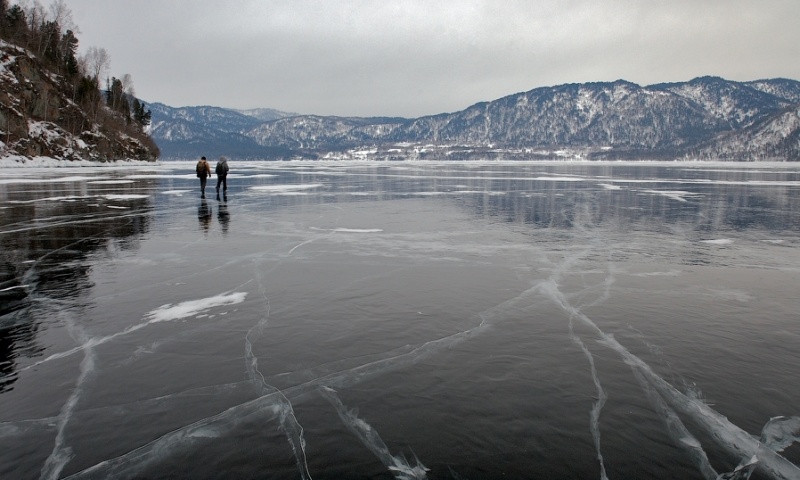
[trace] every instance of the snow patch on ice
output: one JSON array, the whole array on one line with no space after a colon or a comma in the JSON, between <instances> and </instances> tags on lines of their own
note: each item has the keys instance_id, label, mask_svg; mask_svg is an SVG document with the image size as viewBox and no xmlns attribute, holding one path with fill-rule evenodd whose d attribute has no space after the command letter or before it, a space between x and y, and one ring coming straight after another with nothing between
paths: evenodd
<instances>
[{"instance_id":1,"label":"snow patch on ice","mask_svg":"<svg viewBox=\"0 0 800 480\"><path fill-rule=\"evenodd\" d=\"M75 167L99 167L104 168L126 166L157 166L162 164L159 162L154 162L134 160L121 160L109 162L101 162L85 160L65 160L48 157L36 157L30 158L18 155L8 155L0 158L0 168L4 169L11 168L52 168Z\"/></svg>"},{"instance_id":2,"label":"snow patch on ice","mask_svg":"<svg viewBox=\"0 0 800 480\"><path fill-rule=\"evenodd\" d=\"M300 190L308 190L315 189L319 188L323 186L322 184L293 184L291 185L275 185L257 186L251 187L251 190L270 192L292 192Z\"/></svg>"},{"instance_id":3,"label":"snow patch on ice","mask_svg":"<svg viewBox=\"0 0 800 480\"><path fill-rule=\"evenodd\" d=\"M0 184L15 184L38 183L55 183L80 182L90 180L97 177L75 176L71 176L67 177L44 178L6 178L0 179Z\"/></svg>"},{"instance_id":4,"label":"snow patch on ice","mask_svg":"<svg viewBox=\"0 0 800 480\"><path fill-rule=\"evenodd\" d=\"M551 177L535 177L530 180L539 181L552 181L575 182L582 182L586 179L580 177L560 176L556 177L555 175Z\"/></svg>"},{"instance_id":5,"label":"snow patch on ice","mask_svg":"<svg viewBox=\"0 0 800 480\"><path fill-rule=\"evenodd\" d=\"M676 277L682 275L682 271L673 269L665 272L649 272L634 274L631 275L637 277L642 277L661 276Z\"/></svg>"},{"instance_id":6,"label":"snow patch on ice","mask_svg":"<svg viewBox=\"0 0 800 480\"><path fill-rule=\"evenodd\" d=\"M136 194L107 194L102 196L109 200L131 200L148 198L148 195Z\"/></svg>"},{"instance_id":7,"label":"snow patch on ice","mask_svg":"<svg viewBox=\"0 0 800 480\"><path fill-rule=\"evenodd\" d=\"M383 229L364 229L344 228L340 228L326 229L314 227L310 227L311 230L331 232L346 233L378 233L383 232Z\"/></svg>"},{"instance_id":8,"label":"snow patch on ice","mask_svg":"<svg viewBox=\"0 0 800 480\"><path fill-rule=\"evenodd\" d=\"M169 304L164 305L146 314L145 318L151 323L174 320L198 315L211 308L221 306L237 304L243 302L247 294L246 292L231 292L197 300L186 301L175 305Z\"/></svg>"},{"instance_id":9,"label":"snow patch on ice","mask_svg":"<svg viewBox=\"0 0 800 480\"><path fill-rule=\"evenodd\" d=\"M700 242L703 243L714 245L729 245L733 243L733 239L712 239L708 240L704 240Z\"/></svg>"},{"instance_id":10,"label":"snow patch on ice","mask_svg":"<svg viewBox=\"0 0 800 480\"><path fill-rule=\"evenodd\" d=\"M171 190L167 191L161 192L162 194L171 195L181 196L186 193L190 193L193 191L189 190Z\"/></svg>"},{"instance_id":11,"label":"snow patch on ice","mask_svg":"<svg viewBox=\"0 0 800 480\"><path fill-rule=\"evenodd\" d=\"M687 201L685 197L694 195L698 195L691 192L685 191L676 191L646 190L642 190L642 193L646 193L664 196L678 201L685 202Z\"/></svg>"},{"instance_id":12,"label":"snow patch on ice","mask_svg":"<svg viewBox=\"0 0 800 480\"><path fill-rule=\"evenodd\" d=\"M69 202L82 199L91 198L87 196L59 196L57 197L48 197L36 199L28 200L9 200L8 203L13 204L26 204L39 202L56 201L60 201Z\"/></svg>"}]
</instances>

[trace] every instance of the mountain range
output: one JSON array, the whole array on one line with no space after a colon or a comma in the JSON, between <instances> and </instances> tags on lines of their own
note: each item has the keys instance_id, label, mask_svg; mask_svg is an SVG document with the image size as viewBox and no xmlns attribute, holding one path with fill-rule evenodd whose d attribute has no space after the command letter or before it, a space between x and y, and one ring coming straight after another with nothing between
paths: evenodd
<instances>
[{"instance_id":1,"label":"mountain range","mask_svg":"<svg viewBox=\"0 0 800 480\"><path fill-rule=\"evenodd\" d=\"M461 111L413 118L383 117L344 117L294 114L270 109L238 110L207 106L177 108L158 103L147 104L153 113L150 134L160 148L163 159L227 156L239 159L340 158L399 159L536 159L559 158L608 159L671 159L682 158L743 161L765 160L800 161L800 82L783 78L741 82L708 76L684 82L641 86L624 80L543 87L470 106Z\"/></svg>"}]
</instances>

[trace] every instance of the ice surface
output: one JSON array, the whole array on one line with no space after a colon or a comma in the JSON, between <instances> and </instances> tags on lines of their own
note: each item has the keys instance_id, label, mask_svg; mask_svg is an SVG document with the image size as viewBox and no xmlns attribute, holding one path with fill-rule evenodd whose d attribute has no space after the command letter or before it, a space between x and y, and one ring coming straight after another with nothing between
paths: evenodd
<instances>
[{"instance_id":1,"label":"ice surface","mask_svg":"<svg viewBox=\"0 0 800 480\"><path fill-rule=\"evenodd\" d=\"M258 163L238 165L229 200L200 200L190 161L154 170L91 168L83 172L20 172L0 189L6 208L0 212L0 296L0 412L0 476L16 472L23 478L140 478L166 474L298 477L389 474L397 478L522 478L534 471L544 478L745 478L757 471L764 478L800 478L787 447L798 440L800 420L793 415L797 352L795 277L800 272L797 173L785 167L694 170L683 166L631 167L623 164L558 166L494 162L475 164ZM684 386L696 382L716 400L713 406ZM778 414L765 425L760 441L738 425L757 425Z\"/></svg>"}]
</instances>

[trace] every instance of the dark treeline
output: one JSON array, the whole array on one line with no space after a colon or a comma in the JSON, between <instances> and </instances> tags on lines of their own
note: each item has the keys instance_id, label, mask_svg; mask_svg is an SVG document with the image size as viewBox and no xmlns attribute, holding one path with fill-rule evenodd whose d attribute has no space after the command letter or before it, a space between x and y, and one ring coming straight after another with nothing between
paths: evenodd
<instances>
[{"instance_id":1,"label":"dark treeline","mask_svg":"<svg viewBox=\"0 0 800 480\"><path fill-rule=\"evenodd\" d=\"M145 131L151 120L151 111L135 97L130 75L101 79L110 68L110 56L104 48L90 47L84 56L78 56L77 28L72 21L72 14L63 0L56 0L46 9L36 0L24 8L7 0L0 0L0 39L25 49L34 55L45 68L59 76L72 101L86 113L88 122L114 126L156 147ZM90 126L81 121L81 125L71 125L66 129L75 135Z\"/></svg>"}]
</instances>

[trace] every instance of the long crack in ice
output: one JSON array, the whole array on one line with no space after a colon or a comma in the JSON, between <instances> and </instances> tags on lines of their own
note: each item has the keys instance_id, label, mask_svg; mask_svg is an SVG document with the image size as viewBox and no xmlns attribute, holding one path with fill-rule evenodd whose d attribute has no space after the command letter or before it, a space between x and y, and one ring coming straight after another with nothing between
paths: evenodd
<instances>
[{"instance_id":1,"label":"long crack in ice","mask_svg":"<svg viewBox=\"0 0 800 480\"><path fill-rule=\"evenodd\" d=\"M342 421L349 430L358 437L361 441L388 469L394 473L396 480L415 480L426 479L428 469L416 458L416 465L411 466L403 454L396 456L392 455L378 433L365 421L358 416L356 411L347 409L342 403L334 389L327 387L320 387L319 392L333 405Z\"/></svg>"}]
</instances>

